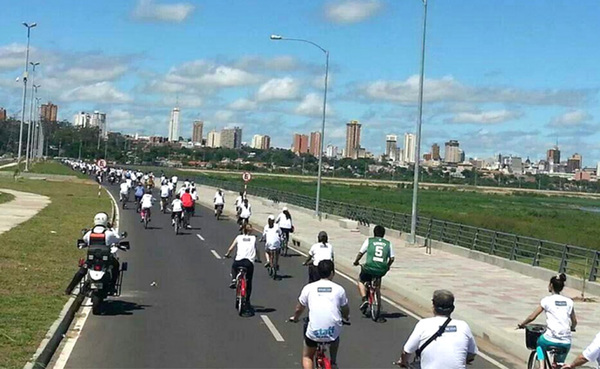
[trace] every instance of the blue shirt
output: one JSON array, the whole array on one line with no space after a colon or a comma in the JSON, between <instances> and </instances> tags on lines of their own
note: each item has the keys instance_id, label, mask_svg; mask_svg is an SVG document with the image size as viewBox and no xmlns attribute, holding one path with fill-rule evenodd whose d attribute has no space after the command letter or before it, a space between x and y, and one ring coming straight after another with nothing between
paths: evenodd
<instances>
[{"instance_id":1,"label":"blue shirt","mask_svg":"<svg viewBox=\"0 0 600 369\"><path fill-rule=\"evenodd\" d=\"M135 189L135 196L140 196L140 197L144 195L144 187L142 186L137 186Z\"/></svg>"}]
</instances>

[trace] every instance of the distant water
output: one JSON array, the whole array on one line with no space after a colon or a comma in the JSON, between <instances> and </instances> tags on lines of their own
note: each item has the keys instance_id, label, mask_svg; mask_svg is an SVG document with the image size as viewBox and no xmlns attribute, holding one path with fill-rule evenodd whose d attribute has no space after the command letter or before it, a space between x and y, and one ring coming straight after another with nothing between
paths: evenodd
<instances>
[{"instance_id":1,"label":"distant water","mask_svg":"<svg viewBox=\"0 0 600 369\"><path fill-rule=\"evenodd\" d=\"M588 212L596 213L600 213L600 207L579 207L579 211L580 210Z\"/></svg>"}]
</instances>

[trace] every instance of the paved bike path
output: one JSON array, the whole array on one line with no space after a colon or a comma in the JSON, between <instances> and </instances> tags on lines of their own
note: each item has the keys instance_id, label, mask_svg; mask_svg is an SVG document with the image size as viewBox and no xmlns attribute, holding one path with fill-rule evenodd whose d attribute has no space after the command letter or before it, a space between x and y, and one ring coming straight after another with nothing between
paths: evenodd
<instances>
[{"instance_id":1,"label":"paved bike path","mask_svg":"<svg viewBox=\"0 0 600 369\"><path fill-rule=\"evenodd\" d=\"M297 255L280 260L282 280L272 281L261 264L255 264L255 278L252 302L256 309L255 317L246 318L238 317L234 307L234 291L228 288L231 259L221 259L237 232L237 225L230 219L217 221L209 209L197 206L197 217L192 219L193 229L176 236L170 226L169 216L154 211L150 229L145 230L133 210L121 211L121 229L128 231L132 250L121 254L122 260L129 262L129 270L125 277L123 295L109 302L106 315L89 317L67 363L67 368L134 368L141 367L164 368L218 367L237 368L285 368L300 367L302 340L302 325L284 322L293 312L299 294L307 279L307 269L300 264L305 258ZM352 326L343 328L338 362L341 368L390 368L417 321L384 302L386 323L376 323L360 316L357 306L360 300L355 285L338 275L334 280L345 288L350 300ZM278 342L265 322L266 317L283 338L283 342ZM490 364L478 358L473 368L491 368Z\"/></svg>"},{"instance_id":2,"label":"paved bike path","mask_svg":"<svg viewBox=\"0 0 600 369\"><path fill-rule=\"evenodd\" d=\"M0 204L0 234L6 232L20 224L30 219L34 216L51 202L49 197L32 193L0 188L0 192L4 192L13 195L14 199L6 203Z\"/></svg>"}]
</instances>

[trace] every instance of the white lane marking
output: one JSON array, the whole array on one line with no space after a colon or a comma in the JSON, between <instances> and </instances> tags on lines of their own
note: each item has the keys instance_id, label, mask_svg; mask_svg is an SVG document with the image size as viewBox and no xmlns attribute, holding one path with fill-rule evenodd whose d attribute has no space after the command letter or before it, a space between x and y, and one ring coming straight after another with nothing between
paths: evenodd
<instances>
[{"instance_id":1,"label":"white lane marking","mask_svg":"<svg viewBox=\"0 0 600 369\"><path fill-rule=\"evenodd\" d=\"M205 240L200 234L196 234L199 239L203 241L205 241Z\"/></svg>"},{"instance_id":2,"label":"white lane marking","mask_svg":"<svg viewBox=\"0 0 600 369\"><path fill-rule=\"evenodd\" d=\"M421 320L423 318L401 306L390 299L382 295L381 299L393 306L404 313L412 317L417 320ZM480 351L476 354L490 363L501 369L510 369L484 353ZM344 278L351 282L356 283L356 280L345 274L336 269L336 274L340 275ZM304 256L308 257L308 255L302 251L294 247L288 245L289 248L295 251Z\"/></svg>"},{"instance_id":3,"label":"white lane marking","mask_svg":"<svg viewBox=\"0 0 600 369\"><path fill-rule=\"evenodd\" d=\"M269 317L265 315L261 315L261 318L264 322L274 337L276 341L280 342L284 342L285 340L272 322Z\"/></svg>"},{"instance_id":4,"label":"white lane marking","mask_svg":"<svg viewBox=\"0 0 600 369\"><path fill-rule=\"evenodd\" d=\"M65 367L70 356L81 333L85 323L91 311L91 302L90 298L87 298L82 305L81 316L75 319L75 323L72 330L68 331L69 332L75 331L75 337L68 337L66 342L53 368L54 369L62 369Z\"/></svg>"},{"instance_id":5,"label":"white lane marking","mask_svg":"<svg viewBox=\"0 0 600 369\"><path fill-rule=\"evenodd\" d=\"M217 259L221 259L221 257L215 250L211 250L211 252Z\"/></svg>"}]
</instances>

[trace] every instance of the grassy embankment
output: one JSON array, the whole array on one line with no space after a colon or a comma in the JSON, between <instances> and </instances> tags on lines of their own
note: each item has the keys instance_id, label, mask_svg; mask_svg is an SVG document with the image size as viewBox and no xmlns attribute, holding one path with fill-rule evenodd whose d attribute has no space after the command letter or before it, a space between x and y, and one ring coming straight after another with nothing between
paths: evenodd
<instances>
[{"instance_id":1,"label":"grassy embankment","mask_svg":"<svg viewBox=\"0 0 600 369\"><path fill-rule=\"evenodd\" d=\"M43 174L64 175L75 176L79 178L85 179L89 179L89 176L77 171L74 171L69 167L59 162L53 161L46 161L44 162L40 162L32 163L29 169L29 173ZM7 171L14 172L18 168L15 166L0 169L3 171ZM23 167L23 165L20 166Z\"/></svg>"},{"instance_id":2,"label":"grassy embankment","mask_svg":"<svg viewBox=\"0 0 600 369\"><path fill-rule=\"evenodd\" d=\"M511 195L487 194L447 190L420 190L419 205L420 214L429 217L516 234L598 249L600 236L600 213L580 210L583 208L600 209L600 200L527 194ZM322 186L322 198L405 213L411 213L412 189L397 189L359 185L326 184ZM266 187L315 197L315 183L280 178L255 177L249 186ZM211 175L211 177L239 181L239 176Z\"/></svg>"},{"instance_id":3,"label":"grassy embankment","mask_svg":"<svg viewBox=\"0 0 600 369\"><path fill-rule=\"evenodd\" d=\"M0 204L8 202L14 199L14 197L13 195L8 193L4 193L0 192Z\"/></svg>"},{"instance_id":4,"label":"grassy embankment","mask_svg":"<svg viewBox=\"0 0 600 369\"><path fill-rule=\"evenodd\" d=\"M34 352L52 323L57 317L67 299L63 291L77 269L77 262L83 253L75 247L76 240L81 237L81 228L89 227L95 213L102 211L111 212L111 200L105 192L98 198L97 186L93 184L20 179L16 182L11 178L0 178L0 187L41 194L50 197L52 202L32 219L0 235L0 368L21 368Z\"/></svg>"}]
</instances>

